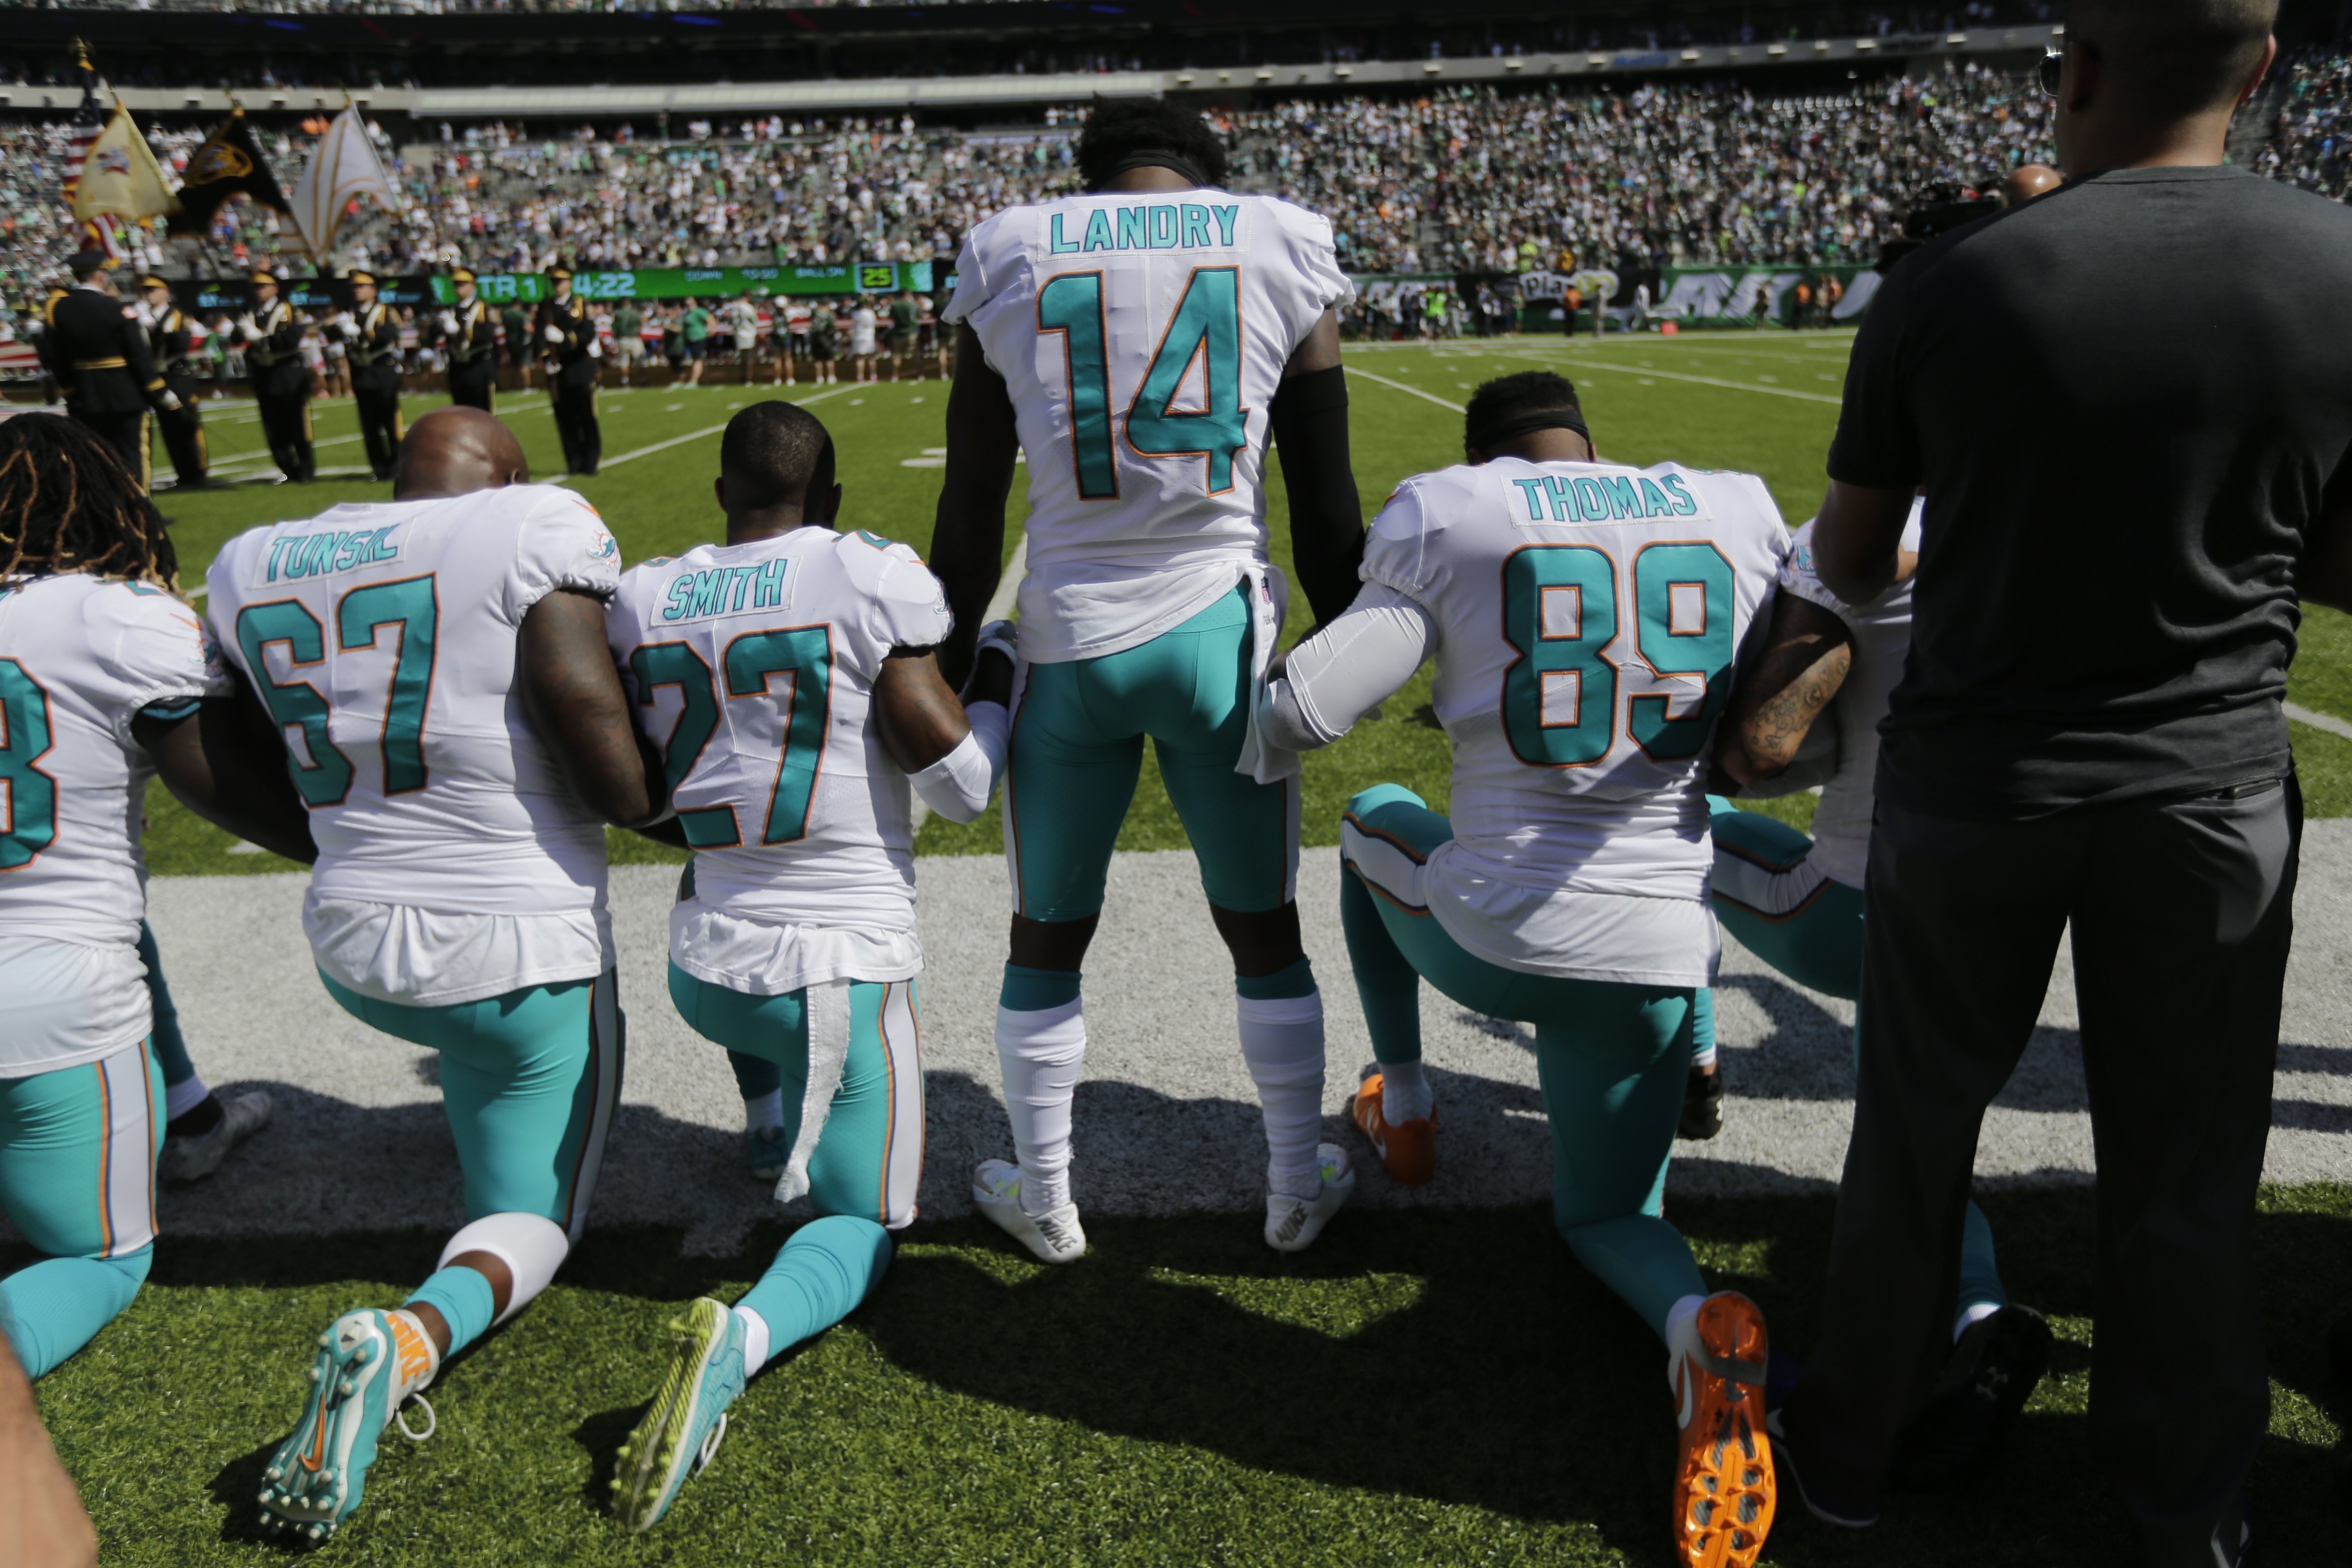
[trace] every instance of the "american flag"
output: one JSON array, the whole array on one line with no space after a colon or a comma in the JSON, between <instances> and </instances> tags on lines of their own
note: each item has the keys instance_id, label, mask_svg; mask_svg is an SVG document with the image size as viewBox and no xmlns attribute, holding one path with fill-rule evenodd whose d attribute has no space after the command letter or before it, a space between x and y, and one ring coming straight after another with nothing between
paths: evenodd
<instances>
[{"instance_id":1,"label":"american flag","mask_svg":"<svg viewBox=\"0 0 2352 1568\"><path fill-rule=\"evenodd\" d=\"M105 127L107 116L98 93L98 76L86 58L79 61L82 76L83 96L71 127L61 192L63 203L70 208L79 189L88 149Z\"/></svg>"}]
</instances>

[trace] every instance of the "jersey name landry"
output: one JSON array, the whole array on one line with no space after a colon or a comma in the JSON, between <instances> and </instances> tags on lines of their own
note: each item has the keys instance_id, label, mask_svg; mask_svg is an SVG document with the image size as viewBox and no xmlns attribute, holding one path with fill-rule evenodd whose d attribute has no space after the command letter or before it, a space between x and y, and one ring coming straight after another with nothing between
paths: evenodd
<instances>
[{"instance_id":1,"label":"jersey name landry","mask_svg":"<svg viewBox=\"0 0 2352 1568\"><path fill-rule=\"evenodd\" d=\"M1239 204L1167 203L1096 208L1083 214L1085 225L1082 235L1073 239L1066 228L1082 216L1078 209L1042 208L1045 250L1051 257L1104 251L1244 248L1247 243Z\"/></svg>"},{"instance_id":2,"label":"jersey name landry","mask_svg":"<svg viewBox=\"0 0 2352 1568\"><path fill-rule=\"evenodd\" d=\"M1519 526L1561 523L1658 521L1680 518L1709 519L1711 515L1702 500L1692 493L1679 475L1613 474L1589 478L1549 475L1538 479L1517 479L1509 481L1520 493L1527 516L1512 520Z\"/></svg>"}]
</instances>

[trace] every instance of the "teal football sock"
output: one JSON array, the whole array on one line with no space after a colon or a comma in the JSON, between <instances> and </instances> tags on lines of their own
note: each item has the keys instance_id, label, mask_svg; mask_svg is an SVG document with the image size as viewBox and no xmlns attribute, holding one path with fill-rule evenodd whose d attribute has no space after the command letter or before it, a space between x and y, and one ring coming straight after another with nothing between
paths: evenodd
<instances>
[{"instance_id":1,"label":"teal football sock","mask_svg":"<svg viewBox=\"0 0 2352 1568\"><path fill-rule=\"evenodd\" d=\"M1678 1299L1707 1295L1707 1287L1684 1237L1663 1218L1635 1214L1563 1229L1561 1234L1580 1263L1619 1296L1664 1340L1668 1314Z\"/></svg>"},{"instance_id":2,"label":"teal football sock","mask_svg":"<svg viewBox=\"0 0 2352 1568\"><path fill-rule=\"evenodd\" d=\"M1360 873L1344 864L1341 870L1340 914L1353 975L1375 1057L1384 1068L1402 1063L1419 1063L1422 1054L1419 990L1422 979L1395 944Z\"/></svg>"},{"instance_id":3,"label":"teal football sock","mask_svg":"<svg viewBox=\"0 0 2352 1568\"><path fill-rule=\"evenodd\" d=\"M0 1334L5 1334L29 1378L37 1380L74 1354L131 1304L148 1274L152 1258L152 1245L116 1258L54 1258L40 1260L0 1280Z\"/></svg>"},{"instance_id":4,"label":"teal football sock","mask_svg":"<svg viewBox=\"0 0 2352 1568\"><path fill-rule=\"evenodd\" d=\"M1020 1013L1041 1012L1063 1007L1080 999L1082 974L1076 972L1050 971L1030 968L1008 963L1004 966L999 1005L1006 1011Z\"/></svg>"},{"instance_id":5,"label":"teal football sock","mask_svg":"<svg viewBox=\"0 0 2352 1568\"><path fill-rule=\"evenodd\" d=\"M737 1305L737 1310L755 1314L766 1328L770 1356L832 1326L861 1304L884 1275L894 1249L887 1231L871 1220L832 1215L806 1224L788 1240L762 1277ZM747 1365L746 1376L759 1369Z\"/></svg>"},{"instance_id":6,"label":"teal football sock","mask_svg":"<svg viewBox=\"0 0 2352 1568\"><path fill-rule=\"evenodd\" d=\"M1701 1068L1715 1066L1717 1059L1717 1044L1711 987L1701 987L1696 991L1693 1005L1694 1047L1690 1065Z\"/></svg>"},{"instance_id":7,"label":"teal football sock","mask_svg":"<svg viewBox=\"0 0 2352 1568\"><path fill-rule=\"evenodd\" d=\"M1237 995L1244 999L1260 1001L1297 998L1317 994L1310 958L1303 956L1292 964L1271 974L1260 976L1235 976Z\"/></svg>"},{"instance_id":8,"label":"teal football sock","mask_svg":"<svg viewBox=\"0 0 2352 1568\"><path fill-rule=\"evenodd\" d=\"M495 1297L489 1280L476 1269L463 1265L452 1265L436 1270L402 1306L407 1309L428 1304L436 1309L450 1328L450 1342L444 1354L445 1361L481 1336L490 1326L496 1315Z\"/></svg>"},{"instance_id":9,"label":"teal football sock","mask_svg":"<svg viewBox=\"0 0 2352 1568\"><path fill-rule=\"evenodd\" d=\"M1975 1308L2003 1308L2010 1303L2000 1277L1991 1226L1979 1205L1971 1199L1967 1207L1964 1223L1957 1309L1958 1316L1965 1319Z\"/></svg>"}]
</instances>

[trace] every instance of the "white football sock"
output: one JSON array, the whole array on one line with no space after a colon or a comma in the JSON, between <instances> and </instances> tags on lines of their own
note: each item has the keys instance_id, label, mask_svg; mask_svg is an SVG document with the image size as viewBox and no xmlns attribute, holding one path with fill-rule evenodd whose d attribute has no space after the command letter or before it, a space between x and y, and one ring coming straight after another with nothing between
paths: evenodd
<instances>
[{"instance_id":1,"label":"white football sock","mask_svg":"<svg viewBox=\"0 0 2352 1568\"><path fill-rule=\"evenodd\" d=\"M754 1310L738 1304L730 1310L744 1324L746 1335L743 1350L743 1372L747 1380L757 1373L769 1358L771 1339L768 1324Z\"/></svg>"},{"instance_id":2,"label":"white football sock","mask_svg":"<svg viewBox=\"0 0 2352 1568\"><path fill-rule=\"evenodd\" d=\"M1083 1071L1086 1040L1082 998L1055 1008L1020 1012L999 1006L995 1038L1018 1163L1023 1173L1022 1205L1025 1214L1037 1215L1068 1203L1073 1096Z\"/></svg>"},{"instance_id":3,"label":"white football sock","mask_svg":"<svg viewBox=\"0 0 2352 1568\"><path fill-rule=\"evenodd\" d=\"M193 1074L186 1079L168 1086L166 1092L166 1121L173 1120L184 1114L205 1100L211 1092L199 1074Z\"/></svg>"},{"instance_id":4,"label":"white football sock","mask_svg":"<svg viewBox=\"0 0 2352 1568\"><path fill-rule=\"evenodd\" d=\"M1242 1053L1259 1096L1269 1152L1268 1182L1272 1191L1304 1199L1316 1198L1323 1189L1318 1157L1325 1078L1324 1015L1318 991L1302 996L1265 999L1237 997L1238 1029Z\"/></svg>"},{"instance_id":5,"label":"white football sock","mask_svg":"<svg viewBox=\"0 0 2352 1568\"><path fill-rule=\"evenodd\" d=\"M1717 1047L1712 1043L1702 1049L1695 1052L1691 1064L1694 1068L1706 1068L1715 1067L1717 1058Z\"/></svg>"},{"instance_id":6,"label":"white football sock","mask_svg":"<svg viewBox=\"0 0 2352 1568\"><path fill-rule=\"evenodd\" d=\"M505 1323L546 1289L568 1255L571 1240L564 1228L541 1215L520 1212L499 1212L469 1223L454 1235L446 1245L436 1268L447 1268L459 1256L470 1251L487 1252L506 1264L512 1283L506 1309L496 1315L495 1323Z\"/></svg>"},{"instance_id":7,"label":"white football sock","mask_svg":"<svg viewBox=\"0 0 2352 1568\"><path fill-rule=\"evenodd\" d=\"M1685 1353L1698 1354L1704 1351L1695 1327L1695 1319L1706 1298L1697 1295L1687 1295L1678 1299L1670 1306L1664 1326L1664 1337L1669 1352L1667 1376L1669 1389L1679 1400L1683 1391L1677 1377L1680 1360Z\"/></svg>"},{"instance_id":8,"label":"white football sock","mask_svg":"<svg viewBox=\"0 0 2352 1568\"><path fill-rule=\"evenodd\" d=\"M1395 1064L1381 1063L1382 1081L1382 1119L1391 1126L1429 1118L1433 1109L1433 1092L1421 1059Z\"/></svg>"},{"instance_id":9,"label":"white football sock","mask_svg":"<svg viewBox=\"0 0 2352 1568\"><path fill-rule=\"evenodd\" d=\"M784 1124L780 1087L757 1098L745 1100L746 1131L751 1131L765 1128L780 1128Z\"/></svg>"},{"instance_id":10,"label":"white football sock","mask_svg":"<svg viewBox=\"0 0 2352 1568\"><path fill-rule=\"evenodd\" d=\"M1977 1302L1959 1313L1956 1320L1952 1332L1953 1339L1956 1343L1976 1321L1994 1315L2002 1309L1998 1304L1988 1302Z\"/></svg>"}]
</instances>

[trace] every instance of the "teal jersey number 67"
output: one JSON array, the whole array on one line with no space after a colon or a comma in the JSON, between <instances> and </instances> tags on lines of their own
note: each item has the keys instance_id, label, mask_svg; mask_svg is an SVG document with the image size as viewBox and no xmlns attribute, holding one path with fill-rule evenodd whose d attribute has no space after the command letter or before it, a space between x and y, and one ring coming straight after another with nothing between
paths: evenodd
<instances>
[{"instance_id":1,"label":"teal jersey number 67","mask_svg":"<svg viewBox=\"0 0 2352 1568\"><path fill-rule=\"evenodd\" d=\"M1735 653L1735 571L1713 544L1693 542L1648 543L1636 551L1623 595L1616 559L1597 545L1563 543L1524 546L1508 556L1504 568L1504 636L1518 656L1506 671L1502 704L1506 732L1515 755L1528 766L1588 767L1604 761L1617 744L1622 671L1603 652L1619 639L1625 596L1632 600L1635 653L1657 676L1703 680L1704 696L1677 714L1673 698L1660 693L1633 694L1622 704L1628 734L1652 763L1680 763L1698 756L1728 695Z\"/></svg>"},{"instance_id":2,"label":"teal jersey number 67","mask_svg":"<svg viewBox=\"0 0 2352 1568\"><path fill-rule=\"evenodd\" d=\"M362 585L343 595L335 609L337 652L389 648L394 658L379 743L385 795L419 792L429 783L423 745L437 649L437 594L434 576ZM289 676L326 661L326 627L300 600L289 599L248 605L238 614L235 636L261 700L288 741L289 770L305 804L314 810L341 805L357 773L352 761L330 736L331 699L313 682L297 678L281 682L270 676L265 656L271 644L286 647ZM301 743L298 752L290 737L299 731Z\"/></svg>"}]
</instances>

